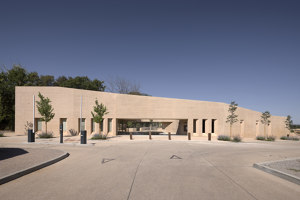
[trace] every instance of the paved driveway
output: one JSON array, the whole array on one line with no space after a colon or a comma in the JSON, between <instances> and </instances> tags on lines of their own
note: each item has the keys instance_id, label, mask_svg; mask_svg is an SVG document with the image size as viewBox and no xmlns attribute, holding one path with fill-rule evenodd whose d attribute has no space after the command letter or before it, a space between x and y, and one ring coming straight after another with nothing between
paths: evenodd
<instances>
[{"instance_id":1,"label":"paved driveway","mask_svg":"<svg viewBox=\"0 0 300 200\"><path fill-rule=\"evenodd\" d=\"M1 199L113 199L123 200L132 199L136 200L149 199L157 200L162 199L223 199L244 199L279 199L299 199L300 189L298 185L259 170L252 167L253 163L296 157L300 157L300 142L287 141L279 142L253 142L243 143L196 141L157 141L139 140L133 141L115 140L99 142L94 146L74 146L70 145L42 144L8 143L1 145L8 147L46 148L63 150L70 153L69 157L55 164L0 186L0 195Z\"/></svg>"}]
</instances>

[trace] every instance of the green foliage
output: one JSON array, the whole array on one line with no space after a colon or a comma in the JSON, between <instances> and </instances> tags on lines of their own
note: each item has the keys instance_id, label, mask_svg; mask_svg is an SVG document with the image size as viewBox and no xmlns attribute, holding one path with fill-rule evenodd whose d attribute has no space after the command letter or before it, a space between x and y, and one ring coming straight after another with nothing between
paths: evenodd
<instances>
[{"instance_id":1,"label":"green foliage","mask_svg":"<svg viewBox=\"0 0 300 200\"><path fill-rule=\"evenodd\" d=\"M256 139L259 140L265 140L265 137L263 136L257 136Z\"/></svg>"},{"instance_id":2,"label":"green foliage","mask_svg":"<svg viewBox=\"0 0 300 200\"><path fill-rule=\"evenodd\" d=\"M299 141L299 138L297 137L291 137L283 136L279 139L284 140L288 140Z\"/></svg>"},{"instance_id":3,"label":"green foliage","mask_svg":"<svg viewBox=\"0 0 300 200\"><path fill-rule=\"evenodd\" d=\"M267 125L271 122L269 119L271 116L270 112L269 111L265 111L263 114L262 112L261 119L262 124Z\"/></svg>"},{"instance_id":4,"label":"green foliage","mask_svg":"<svg viewBox=\"0 0 300 200\"><path fill-rule=\"evenodd\" d=\"M226 141L230 141L230 137L226 135L219 135L218 138L218 140Z\"/></svg>"},{"instance_id":5,"label":"green foliage","mask_svg":"<svg viewBox=\"0 0 300 200\"><path fill-rule=\"evenodd\" d=\"M269 136L264 140L269 141L275 141L275 137L273 136Z\"/></svg>"},{"instance_id":6,"label":"green foliage","mask_svg":"<svg viewBox=\"0 0 300 200\"><path fill-rule=\"evenodd\" d=\"M45 98L39 91L38 97L39 95L40 101L36 101L38 111L42 117L41 118L42 121L45 121L46 125L46 134L47 132L47 122L48 122L54 118L55 114L53 113L54 109L52 107L50 99L47 97Z\"/></svg>"},{"instance_id":7,"label":"green foliage","mask_svg":"<svg viewBox=\"0 0 300 200\"><path fill-rule=\"evenodd\" d=\"M95 134L94 135L91 139L94 140L106 140L107 139L107 135Z\"/></svg>"},{"instance_id":8,"label":"green foliage","mask_svg":"<svg viewBox=\"0 0 300 200\"><path fill-rule=\"evenodd\" d=\"M292 122L291 117L292 116L288 115L285 121L285 125L286 127L289 131L290 133L292 131L292 127L293 121Z\"/></svg>"},{"instance_id":9,"label":"green foliage","mask_svg":"<svg viewBox=\"0 0 300 200\"><path fill-rule=\"evenodd\" d=\"M0 137L5 137L4 134L5 133L0 132Z\"/></svg>"},{"instance_id":10,"label":"green foliage","mask_svg":"<svg viewBox=\"0 0 300 200\"><path fill-rule=\"evenodd\" d=\"M256 139L258 140L271 141L275 141L276 138L273 136L263 137L265 136L257 136Z\"/></svg>"},{"instance_id":11,"label":"green foliage","mask_svg":"<svg viewBox=\"0 0 300 200\"><path fill-rule=\"evenodd\" d=\"M49 138L53 138L53 134L51 133L49 133L45 132L44 134L44 132L37 135L39 136L37 137L45 139Z\"/></svg>"},{"instance_id":12,"label":"green foliage","mask_svg":"<svg viewBox=\"0 0 300 200\"><path fill-rule=\"evenodd\" d=\"M238 121L237 117L239 116L235 114L236 111L238 107L237 108L238 104L234 102L233 100L229 106L229 110L228 108L229 115L227 117L226 123L230 123L230 137L231 139L232 131L232 125Z\"/></svg>"},{"instance_id":13,"label":"green foliage","mask_svg":"<svg viewBox=\"0 0 300 200\"><path fill-rule=\"evenodd\" d=\"M98 101L96 98L95 103L97 105L95 105L93 109L94 109L94 112L91 112L91 113L93 117L94 122L99 123L100 126L100 122L101 124L103 120L103 116L107 114L108 114L106 106L104 106L101 102L100 105Z\"/></svg>"},{"instance_id":14,"label":"green foliage","mask_svg":"<svg viewBox=\"0 0 300 200\"><path fill-rule=\"evenodd\" d=\"M241 142L242 140L240 136L234 136L232 140L234 142Z\"/></svg>"},{"instance_id":15,"label":"green foliage","mask_svg":"<svg viewBox=\"0 0 300 200\"><path fill-rule=\"evenodd\" d=\"M78 76L74 78L61 76L55 80L54 76L48 75L43 75L39 76L38 72L27 72L22 66L18 65L13 65L12 69L7 69L4 67L1 68L0 77L0 129L6 129L14 130L15 116L15 86L59 86L63 87L83 89L99 91L104 91L105 89L104 82L96 79L92 80L85 76L83 77Z\"/></svg>"}]
</instances>

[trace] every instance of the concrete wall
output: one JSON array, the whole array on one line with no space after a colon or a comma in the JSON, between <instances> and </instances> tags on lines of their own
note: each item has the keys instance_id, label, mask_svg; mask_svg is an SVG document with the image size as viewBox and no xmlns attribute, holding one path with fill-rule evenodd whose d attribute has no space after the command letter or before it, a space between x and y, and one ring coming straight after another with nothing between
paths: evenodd
<instances>
[{"instance_id":1,"label":"concrete wall","mask_svg":"<svg viewBox=\"0 0 300 200\"><path fill-rule=\"evenodd\" d=\"M229 124L225 123L228 112L228 104L223 103L189 100L176 99L155 97L118 94L103 92L76 89L57 87L45 87L24 86L20 87L16 87L16 107L15 122L16 132L23 133L26 121L33 122L33 95L35 96L35 100L39 100L38 93L41 92L44 96L49 98L54 109L55 117L48 124L48 130L53 132L55 135L59 135L59 126L61 118L67 118L67 129L73 129L78 130L78 120L80 117L80 110L81 96L83 97L82 116L86 121L85 126L88 134L91 134L91 121L92 117L91 113L96 99L107 107L109 113L105 116L103 131L104 133L108 132L108 119L112 119L112 129L109 134L116 135L117 119L152 119L156 121L163 121L167 120L172 122L169 130L174 131L178 126L178 131L182 133L184 119L187 120L188 129L194 136L203 135L202 130L202 120L206 118L205 129L205 134L211 132L211 127L212 119L215 119L215 134L220 135L220 134L229 135ZM233 129L233 135L241 135L244 137L253 137L263 134L263 127L259 120L262 113L239 107L237 111L239 118L239 122L234 124ZM287 133L284 123L285 117L271 116L271 124L268 129L268 135L274 135L278 137ZM193 123L196 118L196 131L194 134ZM36 108L34 117L39 118L40 116ZM96 130L98 130L100 125L96 124ZM43 124L43 130L46 125Z\"/></svg>"}]
</instances>

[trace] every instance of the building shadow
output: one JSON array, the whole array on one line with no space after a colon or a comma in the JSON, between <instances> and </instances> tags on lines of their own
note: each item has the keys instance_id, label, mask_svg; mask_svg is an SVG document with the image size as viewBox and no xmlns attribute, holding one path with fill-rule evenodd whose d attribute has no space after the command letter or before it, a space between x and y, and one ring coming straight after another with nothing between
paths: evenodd
<instances>
[{"instance_id":1,"label":"building shadow","mask_svg":"<svg viewBox=\"0 0 300 200\"><path fill-rule=\"evenodd\" d=\"M26 150L19 148L0 148L0 161L14 157L28 153Z\"/></svg>"}]
</instances>

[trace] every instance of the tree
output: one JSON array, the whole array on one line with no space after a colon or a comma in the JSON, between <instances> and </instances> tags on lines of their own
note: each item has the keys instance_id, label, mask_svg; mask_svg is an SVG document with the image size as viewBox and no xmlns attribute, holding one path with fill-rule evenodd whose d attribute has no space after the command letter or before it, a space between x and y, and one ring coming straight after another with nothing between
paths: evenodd
<instances>
[{"instance_id":1,"label":"tree","mask_svg":"<svg viewBox=\"0 0 300 200\"><path fill-rule=\"evenodd\" d=\"M129 93L141 94L140 89L140 84L136 83L126 79L119 77L113 77L115 78L110 78L110 80L106 81L107 83L107 88L109 92L124 94L131 94Z\"/></svg>"},{"instance_id":2,"label":"tree","mask_svg":"<svg viewBox=\"0 0 300 200\"><path fill-rule=\"evenodd\" d=\"M40 101L36 101L37 105L38 111L42 117L41 120L44 121L45 121L46 129L46 134L47 132L47 122L51 121L54 118L55 114L53 113L54 109L52 107L50 99L47 97L45 98L39 91L38 97L39 95Z\"/></svg>"},{"instance_id":3,"label":"tree","mask_svg":"<svg viewBox=\"0 0 300 200\"><path fill-rule=\"evenodd\" d=\"M261 123L264 124L264 137L266 137L266 126L270 124L268 123L272 122L268 119L272 116L271 115L269 111L264 111L266 112L262 113L261 118Z\"/></svg>"},{"instance_id":4,"label":"tree","mask_svg":"<svg viewBox=\"0 0 300 200\"><path fill-rule=\"evenodd\" d=\"M95 112L91 112L91 113L93 117L93 121L97 123L99 123L99 128L101 134L100 126L103 120L103 116L109 113L108 111L107 113L107 109L106 106L101 103L99 104L98 100L96 98L95 103L96 105L93 107L94 111Z\"/></svg>"},{"instance_id":5,"label":"tree","mask_svg":"<svg viewBox=\"0 0 300 200\"><path fill-rule=\"evenodd\" d=\"M293 121L290 119L293 118L289 115L288 115L285 121L285 125L286 127L289 131L290 134L292 131L292 127Z\"/></svg>"},{"instance_id":6,"label":"tree","mask_svg":"<svg viewBox=\"0 0 300 200\"><path fill-rule=\"evenodd\" d=\"M229 110L228 108L229 115L227 117L226 123L229 123L230 125L230 139L232 136L232 125L238 121L237 117L239 116L235 114L235 112L237 109L238 104L234 103L236 102L234 101L233 100L229 106Z\"/></svg>"}]
</instances>

